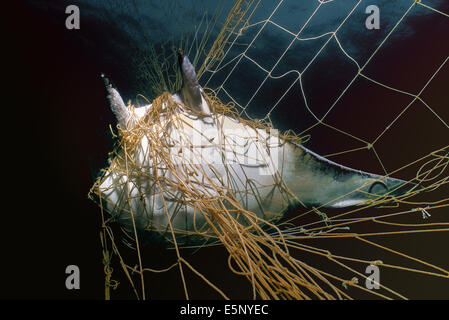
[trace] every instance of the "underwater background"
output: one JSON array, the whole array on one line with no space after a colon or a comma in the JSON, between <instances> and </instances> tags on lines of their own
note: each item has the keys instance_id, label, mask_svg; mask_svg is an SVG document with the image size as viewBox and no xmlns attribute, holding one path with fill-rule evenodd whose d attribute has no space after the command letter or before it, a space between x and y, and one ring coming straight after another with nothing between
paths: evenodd
<instances>
[{"instance_id":1,"label":"underwater background","mask_svg":"<svg viewBox=\"0 0 449 320\"><path fill-rule=\"evenodd\" d=\"M141 93L151 100L156 96L138 66L152 47L160 54L171 49L185 37L192 39L204 13L212 21L216 6L214 1L62 1L29 0L12 6L7 11L7 70L11 88L8 93L12 100L3 106L12 114L5 118L12 128L5 127L6 173L13 178L7 180L13 193L8 199L14 207L3 211L2 253L7 258L0 268L4 279L0 288L0 298L31 298L104 299L104 278L99 232L101 224L99 210L96 204L87 199L87 194L99 170L107 164L107 155L114 143L108 126L116 121L106 102L101 73L107 74L126 101L136 102L136 94ZM364 71L379 81L408 92L418 92L449 54L449 18L417 6ZM299 87L295 86L283 99L272 114L271 120L276 128L301 132L325 114L331 104L352 78L357 70L334 43L326 47L303 77L310 109L304 104ZM361 79L327 117L332 125L347 128L354 135L373 140L410 99L383 91ZM449 144L449 131L417 102L400 123L386 134L378 151L387 169L391 171L431 151ZM373 1L360 5L339 33L339 39L349 54L362 65L408 7L411 1ZM252 117L263 117L280 98L280 93L294 82L294 74L266 82L258 95L248 103L265 74L247 59L242 62L224 86ZM232 297L245 298L251 293L246 280L229 272L225 249L207 248L191 254L189 261L209 272L208 277ZM407 249L409 253L448 270L449 257L441 247L449 243L447 232L432 234L419 234L390 240ZM279 49L291 42L291 36L270 24L247 52L250 57L269 70L279 58ZM391 280L396 289L403 289L410 297L449 298L447 279L429 278L413 275ZM305 38L334 30L346 12L359 1L347 0L331 2L300 35ZM425 100L437 110L440 117L449 123L449 63L445 63L423 94ZM361 146L345 136L322 128L307 132L312 136L305 146L320 154L326 155ZM312 13L314 1L286 1L270 20L296 33ZM279 76L293 69L302 70L322 45L325 37L310 41L298 42L272 73ZM148 282L150 299L184 298L178 270L160 275L150 275ZM382 169L373 153L363 151L330 158L338 163L366 171L382 174ZM218 298L217 294L191 274L186 275L191 298L202 297ZM381 29L369 31L364 27L366 6L373 4L381 8ZM81 273L81 290L65 290L65 267L71 264L79 266ZM72 3L80 7L81 25L80 30L67 30L65 8ZM174 253L155 247L150 249L155 267L163 267L173 260ZM255 12L254 21L266 20L279 1L265 0ZM208 87L217 89L231 70L225 68L209 79ZM126 279L120 279L118 268L116 274L122 284L112 297L131 297L126 289ZM447 0L425 2L442 12L449 12ZM247 45L261 26L245 29L242 41ZM219 20L223 20L233 1L224 1ZM448 187L429 195L433 199L442 198ZM341 252L358 252L349 241ZM242 51L238 46L225 58L230 60ZM213 40L221 27L218 23L211 31ZM218 95L226 103L232 98L222 92ZM438 218L448 222L448 210ZM210 76L206 73L200 83Z\"/></svg>"}]
</instances>

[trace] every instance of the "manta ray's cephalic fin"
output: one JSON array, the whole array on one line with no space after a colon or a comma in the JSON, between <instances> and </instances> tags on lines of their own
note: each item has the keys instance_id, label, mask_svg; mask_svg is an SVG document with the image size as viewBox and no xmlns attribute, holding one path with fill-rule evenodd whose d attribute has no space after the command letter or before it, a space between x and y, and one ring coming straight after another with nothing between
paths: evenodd
<instances>
[{"instance_id":1,"label":"manta ray's cephalic fin","mask_svg":"<svg viewBox=\"0 0 449 320\"><path fill-rule=\"evenodd\" d=\"M100 74L103 79L107 92L107 98L109 102L112 111L116 117L117 121L121 128L126 129L129 124L129 121L131 117L130 110L126 106L122 98L119 93L112 85L107 77L106 78L104 74Z\"/></svg>"},{"instance_id":2,"label":"manta ray's cephalic fin","mask_svg":"<svg viewBox=\"0 0 449 320\"><path fill-rule=\"evenodd\" d=\"M200 111L205 114L210 115L210 109L203 96L203 93L201 87L198 82L197 76L194 67L187 56L183 53L182 49L178 49L178 61L180 69L182 74L183 80L183 85L180 91L180 95L183 102L188 106L195 109L196 111Z\"/></svg>"}]
</instances>

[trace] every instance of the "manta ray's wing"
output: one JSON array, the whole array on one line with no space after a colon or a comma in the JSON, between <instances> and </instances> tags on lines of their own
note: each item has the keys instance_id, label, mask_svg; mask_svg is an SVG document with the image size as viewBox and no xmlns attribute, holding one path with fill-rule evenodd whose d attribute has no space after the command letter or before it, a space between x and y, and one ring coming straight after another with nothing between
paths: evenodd
<instances>
[{"instance_id":1,"label":"manta ray's wing","mask_svg":"<svg viewBox=\"0 0 449 320\"><path fill-rule=\"evenodd\" d=\"M414 183L349 168L329 160L311 151L300 144L292 143L290 148L289 163L289 171L285 176L286 182L295 193L304 205L310 207L324 207L341 208L364 204L374 200L378 200L385 196L394 197L401 196L417 186Z\"/></svg>"}]
</instances>

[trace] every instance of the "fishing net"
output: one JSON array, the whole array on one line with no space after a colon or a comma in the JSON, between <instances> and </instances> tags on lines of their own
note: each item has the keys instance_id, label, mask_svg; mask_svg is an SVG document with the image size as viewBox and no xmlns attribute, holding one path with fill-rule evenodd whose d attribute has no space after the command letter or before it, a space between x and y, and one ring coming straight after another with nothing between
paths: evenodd
<instances>
[{"instance_id":1,"label":"fishing net","mask_svg":"<svg viewBox=\"0 0 449 320\"><path fill-rule=\"evenodd\" d=\"M433 106L427 102L426 90L440 73L447 73L448 55L442 57L421 88L414 93L377 79L370 66L377 67L376 57L415 10L421 10L437 19L445 19L439 26L447 26L448 15L421 1L402 1L403 12L377 45L363 60L353 57L343 43L345 26L362 6L363 1L354 1L353 6L335 11L338 22L333 30L307 37L309 24L313 24L314 18L339 1L310 1L302 5L312 13L294 30L279 22L276 17L281 11L289 9L290 2L236 1L215 41L211 45L198 72L200 82L206 89L206 98L216 121L235 121L247 124L245 136L258 141L276 136L274 144L281 144L287 141L306 143L322 136L337 142L326 157L349 161L345 156L364 152L372 154L384 176L397 176L420 185L400 197L385 196L359 207L331 212L319 207L288 213L296 199L280 178L283 174L275 170L276 182L268 186L254 186L248 181L245 190L236 189L232 181L224 179L214 165L202 167L204 149L193 141L195 133L208 140L203 132L196 132L191 119L199 114L184 106L167 92L160 94L143 116L130 128L116 128L117 143L112 153L109 167L103 171L88 195L99 204L103 223L101 232L106 299L119 284L114 278L113 268L114 260L123 272L138 299L151 298L151 284L146 286L147 275L170 272L177 267L185 298L191 298L185 274L188 270L223 298L233 298L209 279L214 270L204 273L190 262L192 250L219 245L226 249L228 270L238 276L248 280L251 298L275 299L349 299L356 297L406 298L400 291L389 286L388 270L403 274L417 274L443 282L449 277L449 271L409 253L413 237L425 234L446 234L449 230L447 221L449 148L446 144L449 133L442 106ZM314 89L306 86L324 51L332 47L353 68L342 88L336 85L333 101L325 104L313 97ZM408 142L398 163L386 150L395 128L416 123L416 116L422 125L439 129L423 133L429 140ZM266 212L263 217L245 209L242 202L248 192L255 198L260 187L271 188L281 194L286 209L276 212ZM176 255L172 264L160 269L152 268L149 249L144 242L149 236L152 242L159 242ZM367 96L377 95L379 89L396 112L382 115L382 121L377 120L369 105L370 98L362 98L357 91L364 91ZM286 35L290 42L276 45L277 59L269 63L256 48L262 45L263 38L279 34ZM302 131L296 136L290 129L278 134L274 127L290 128L284 107L293 103L298 106L297 113L301 117ZM152 211L153 206L138 209L147 214L137 216L130 204L144 197L160 203L161 213L157 218ZM223 132L218 139L226 142L213 147L224 153L240 153L242 147ZM379 289L368 288L365 283L369 275L365 271L368 266L377 266L386 276L376 283ZM120 196L127 200L116 202L114 208L105 213L107 195L111 192L105 185L120 191ZM175 228L179 223L177 213L193 207L193 225ZM252 89L245 96L238 87L246 79L243 70L252 70ZM302 52L300 61L293 59L302 51L304 43L320 44L309 58ZM362 131L351 124L371 117L370 122L378 123ZM351 118L333 116L343 104ZM122 250L135 253L135 266L128 262ZM443 246L432 255L445 256ZM128 248L118 245L116 238L121 238ZM359 112L355 102L367 104ZM339 251L339 246L348 246L354 250ZM419 113L412 118L406 116L414 110ZM394 242L397 236L405 237L405 241ZM271 149L268 143L266 149L259 152L263 155ZM278 87L277 80L282 80L283 88ZM258 20L266 11L267 19ZM147 181L152 187L141 188ZM132 114L138 110L129 105ZM173 202L179 207L173 213ZM117 225L122 229L117 235Z\"/></svg>"}]
</instances>

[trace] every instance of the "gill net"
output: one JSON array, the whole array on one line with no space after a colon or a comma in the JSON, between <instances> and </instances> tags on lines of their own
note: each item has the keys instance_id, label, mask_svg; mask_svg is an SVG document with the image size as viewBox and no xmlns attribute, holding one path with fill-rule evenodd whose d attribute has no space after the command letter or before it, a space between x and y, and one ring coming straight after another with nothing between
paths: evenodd
<instances>
[{"instance_id":1,"label":"gill net","mask_svg":"<svg viewBox=\"0 0 449 320\"><path fill-rule=\"evenodd\" d=\"M198 73L200 82L206 89L208 103L216 116L225 115L246 123L258 135L277 125L285 129L280 137L306 143L322 136L344 142L325 155L331 159L351 159L351 154L371 155L382 175L398 177L424 186L397 197L381 198L362 207L331 212L318 208L304 209L282 217L283 211L264 218L245 210L238 195L230 186L215 179L204 180L211 176L195 163L183 160L183 166L174 165L172 149L174 143L189 143L189 137L178 137L176 142L167 133L167 122L179 129L189 126L189 120L179 112L181 106L166 92L152 101L152 108L132 129L118 128L117 144L111 155L111 163L91 189L90 197L99 203L103 223L101 237L105 270L105 298L110 299L111 290L128 282L137 299L158 298L152 295L152 281L148 281L148 276L177 271L184 298L192 298L189 274L212 289L220 298L234 298L211 280L213 272L192 263L192 248L187 239L203 239L198 254L208 246L220 245L225 248L228 271L248 281L248 298L277 299L348 299L362 297L376 297L388 299L407 298L400 285L394 283L394 277L416 275L446 283L449 276L447 259L441 261L447 265L441 267L429 261L436 256L447 256L444 245L449 229L447 214L448 199L449 128L443 105L432 105L430 91L435 94L442 88L432 84L441 82L440 75L448 73L448 55L440 56L433 70L426 70L426 79L414 92L376 76L376 68L382 67L376 59L391 44L402 40L396 36L417 12L429 15L447 25L448 14L433 7L430 1L401 1L401 12L372 49L363 58L350 53L356 44L344 43L349 31L345 28L367 3L355 0L352 6L337 11L334 29L314 35L310 26L319 14L326 14L339 1L309 1L305 6L310 14L300 23L283 24L277 17L283 10L289 10L290 1L236 1L216 39L208 50L202 48L205 57ZM99 186L110 175L142 178L154 182L156 192L163 197L176 198L180 206L188 205L206 220L205 224L192 227L193 231L175 229L164 202L168 223L162 226L147 220L149 230L165 240L173 254L173 263L158 269L152 267L151 251L139 241L138 228L132 210L126 205L106 214ZM351 70L343 86L337 86L333 98L326 103L313 96L317 88L308 87L315 69L326 51L337 63L328 67L330 71L321 90L332 86L332 68L345 61L344 68ZM419 242L422 234L437 234L441 247L427 260L413 253L413 247L426 246ZM370 109L369 100L375 100L371 95L384 95L395 111L376 118L375 113L380 111ZM417 130L424 135L423 142L398 140L392 149L386 147L400 130ZM276 45L276 58L270 63L263 59L264 37L282 39L282 46ZM380 268L382 277L376 291L364 285L369 275L364 271L371 265ZM294 102L295 114L304 119L300 128L294 128L298 135L291 134L292 123L285 122L287 105ZM146 157L151 165L139 163L136 159L143 137L149 142ZM245 70L250 70L252 82L245 95L237 88L244 81ZM118 234L114 221L124 211L129 221ZM378 124L368 126L369 134L353 124L370 117ZM128 185L125 189L129 199L149 196ZM287 199L291 196L280 180L275 185ZM311 43L318 44L309 56L304 57L304 50ZM116 280L117 268L125 275L120 283ZM430 131L407 128L416 124ZM346 116L333 116L340 113L351 114L351 120ZM354 105L362 100L369 106ZM120 244L122 236L127 247ZM340 245L351 249L342 251ZM249 189L257 194L257 188Z\"/></svg>"}]
</instances>

